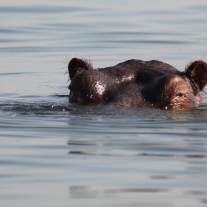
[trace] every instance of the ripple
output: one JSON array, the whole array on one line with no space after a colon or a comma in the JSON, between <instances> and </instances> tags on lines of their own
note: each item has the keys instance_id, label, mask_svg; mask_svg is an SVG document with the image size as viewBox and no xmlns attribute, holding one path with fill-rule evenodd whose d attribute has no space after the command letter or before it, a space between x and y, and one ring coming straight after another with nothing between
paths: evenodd
<instances>
[{"instance_id":1,"label":"ripple","mask_svg":"<svg viewBox=\"0 0 207 207\"><path fill-rule=\"evenodd\" d=\"M120 194L133 193L161 193L170 191L168 189L156 188L124 188L116 189L110 188L112 189L99 188L101 189L91 187L89 186L70 186L69 189L69 193L72 198L93 198L113 196Z\"/></svg>"},{"instance_id":2,"label":"ripple","mask_svg":"<svg viewBox=\"0 0 207 207\"><path fill-rule=\"evenodd\" d=\"M65 6L61 6L53 5L55 6L49 5L43 5L41 6L35 5L31 6L0 6L0 13L36 13L54 13L71 12L75 12L83 10L85 10L85 8L78 7L74 7L70 6L70 7Z\"/></svg>"}]
</instances>

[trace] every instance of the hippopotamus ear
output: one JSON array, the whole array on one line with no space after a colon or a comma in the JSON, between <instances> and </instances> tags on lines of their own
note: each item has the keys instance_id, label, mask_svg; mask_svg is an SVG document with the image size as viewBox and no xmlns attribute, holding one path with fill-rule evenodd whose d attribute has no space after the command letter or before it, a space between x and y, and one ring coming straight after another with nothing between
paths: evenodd
<instances>
[{"instance_id":1,"label":"hippopotamus ear","mask_svg":"<svg viewBox=\"0 0 207 207\"><path fill-rule=\"evenodd\" d=\"M92 67L88 61L77 58L73 58L73 60L72 58L68 65L68 70L70 78L71 79L76 75L79 70L91 70L92 68Z\"/></svg>"},{"instance_id":2,"label":"hippopotamus ear","mask_svg":"<svg viewBox=\"0 0 207 207\"><path fill-rule=\"evenodd\" d=\"M195 94L196 94L202 90L206 86L207 82L207 63L203 61L199 60L192 62L187 68L185 74L190 81L192 86L192 88Z\"/></svg>"}]
</instances>

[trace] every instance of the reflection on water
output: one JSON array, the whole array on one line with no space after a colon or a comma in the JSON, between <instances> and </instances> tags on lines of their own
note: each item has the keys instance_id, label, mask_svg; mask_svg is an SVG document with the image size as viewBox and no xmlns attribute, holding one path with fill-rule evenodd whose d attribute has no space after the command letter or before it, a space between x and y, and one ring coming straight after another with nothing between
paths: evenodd
<instances>
[{"instance_id":1,"label":"reflection on water","mask_svg":"<svg viewBox=\"0 0 207 207\"><path fill-rule=\"evenodd\" d=\"M2 1L0 7L0 58L0 76L1 82L0 95L0 204L5 207L68 206L80 207L84 206L131 207L202 206L206 205L207 185L207 127L207 94L202 94L205 98L197 110L185 111L163 111L156 109L136 108L126 109L117 109L110 105L106 106L74 106L68 103L68 83L67 64L71 57L76 56L89 59L94 63L94 67L106 67L132 58L146 60L157 59L168 63L182 70L191 59L198 58L205 58L206 53L207 19L206 10L207 4L205 0L165 1L161 0L155 1L112 1L107 0L102 2L93 0L85 1L81 0L73 1L23 1Z\"/></svg>"},{"instance_id":2,"label":"reflection on water","mask_svg":"<svg viewBox=\"0 0 207 207\"><path fill-rule=\"evenodd\" d=\"M101 198L114 197L118 194L135 193L157 193L162 192L160 193L166 192L169 190L161 189L148 189L134 188L116 189L94 189L88 186L72 186L70 187L69 188L69 193L72 199L73 198L77 199L82 198Z\"/></svg>"}]
</instances>

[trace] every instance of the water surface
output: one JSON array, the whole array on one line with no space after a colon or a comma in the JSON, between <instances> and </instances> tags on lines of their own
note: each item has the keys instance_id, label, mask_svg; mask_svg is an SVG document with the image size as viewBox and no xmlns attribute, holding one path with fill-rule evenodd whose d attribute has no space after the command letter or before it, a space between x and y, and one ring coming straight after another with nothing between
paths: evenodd
<instances>
[{"instance_id":1,"label":"water surface","mask_svg":"<svg viewBox=\"0 0 207 207\"><path fill-rule=\"evenodd\" d=\"M146 60L158 59L183 70L188 62L197 58L206 59L207 13L206 15L207 4L205 0L171 1L126 1L108 0L101 2L92 0L86 1L81 0L75 1L13 1L1 1L0 12L0 86L0 197L1 206L8 207L16 206L23 207L51 206L60 207L105 206L110 207L121 206L159 207L164 206L200 207L207 206L207 94L203 92L204 99L198 109L187 111L176 112L142 108L120 109L115 109L110 106L74 106L68 103L68 83L67 64L71 57L76 56L90 59L95 67L111 66L131 58Z\"/></svg>"}]
</instances>

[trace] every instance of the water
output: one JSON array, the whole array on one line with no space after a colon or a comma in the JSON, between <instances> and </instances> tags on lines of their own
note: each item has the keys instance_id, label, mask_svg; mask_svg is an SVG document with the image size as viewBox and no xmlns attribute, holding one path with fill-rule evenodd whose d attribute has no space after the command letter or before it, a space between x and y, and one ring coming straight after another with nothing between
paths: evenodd
<instances>
[{"instance_id":1,"label":"water","mask_svg":"<svg viewBox=\"0 0 207 207\"><path fill-rule=\"evenodd\" d=\"M0 8L0 165L0 202L2 207L38 207L63 207L67 206L80 207L84 206L131 207L167 207L175 206L184 207L207 207L207 95L203 92L204 100L197 110L175 112L138 108L115 110L109 106L73 106L68 103L68 83L67 64L71 57L76 56L90 59L94 66L109 66L133 58L145 60L157 59L168 63L182 70L190 60L197 58L206 59L207 13L207 2L203 0L163 1L135 1L131 0L123 1L112 0L98 1L90 0L64 1L45 0L39 1L1 1Z\"/></svg>"}]
</instances>

